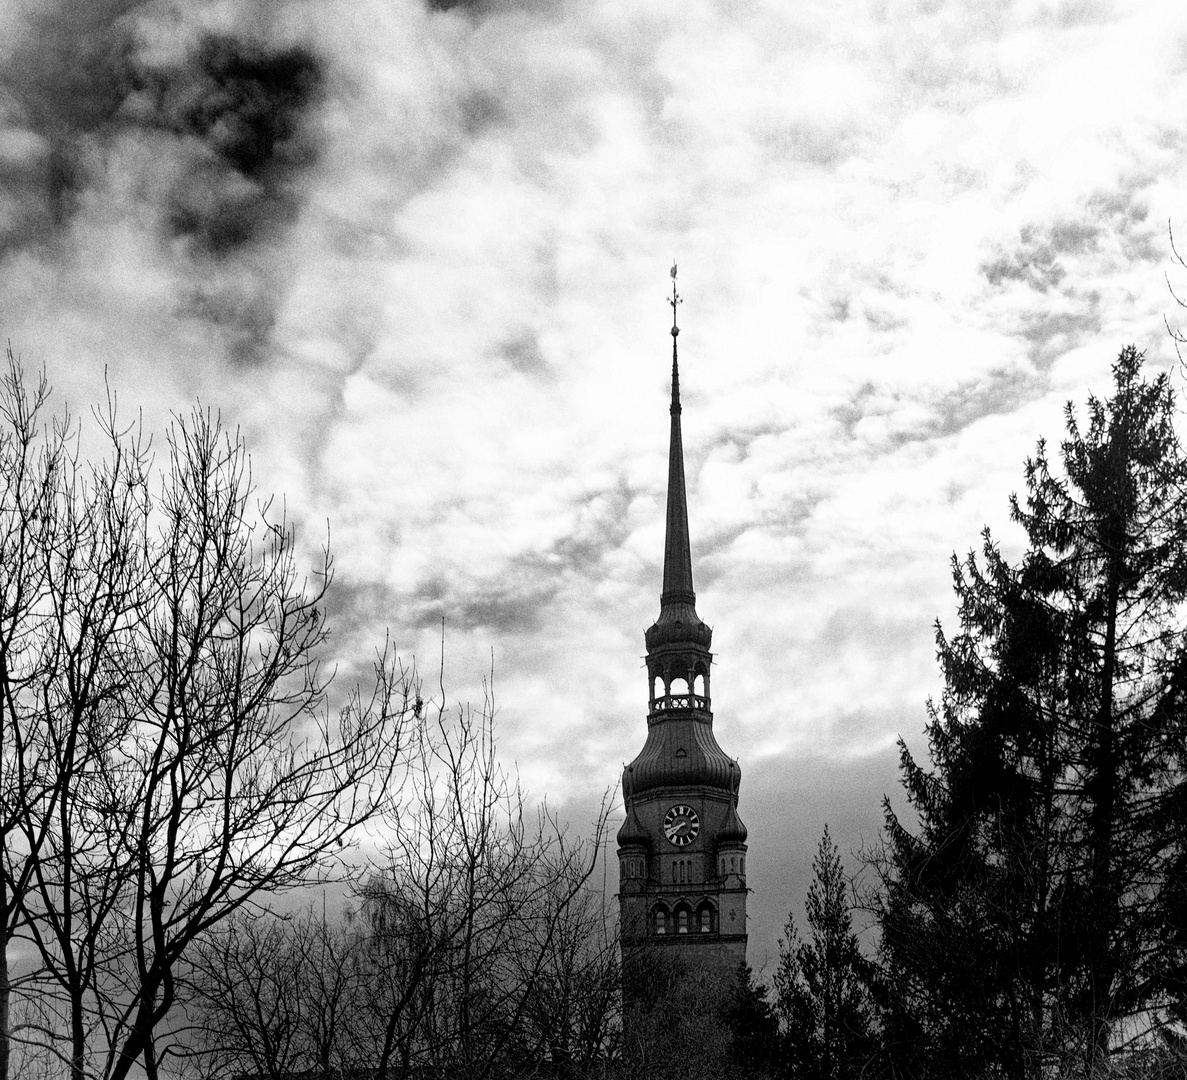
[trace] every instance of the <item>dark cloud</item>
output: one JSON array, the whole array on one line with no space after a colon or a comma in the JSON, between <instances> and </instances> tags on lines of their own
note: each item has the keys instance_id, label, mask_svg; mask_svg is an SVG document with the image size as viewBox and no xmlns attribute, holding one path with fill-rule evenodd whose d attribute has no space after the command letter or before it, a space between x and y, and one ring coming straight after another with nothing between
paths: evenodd
<instances>
[{"instance_id":1,"label":"dark cloud","mask_svg":"<svg viewBox=\"0 0 1187 1080\"><path fill-rule=\"evenodd\" d=\"M806 122L800 122L758 131L758 139L771 156L783 160L802 162L824 168L834 167L844 159L852 155L857 143L855 132L847 128L832 129Z\"/></svg>"},{"instance_id":2,"label":"dark cloud","mask_svg":"<svg viewBox=\"0 0 1187 1080\"><path fill-rule=\"evenodd\" d=\"M867 307L864 312L864 316L870 329L877 332L890 332L901 329L908 325L908 319L904 316L894 314L888 311Z\"/></svg>"},{"instance_id":3,"label":"dark cloud","mask_svg":"<svg viewBox=\"0 0 1187 1080\"><path fill-rule=\"evenodd\" d=\"M1027 355L1036 366L1044 370L1050 367L1059 356L1074 348L1087 338L1097 335L1101 331L1100 294L1094 291L1085 295L1082 302L1075 310L1059 312L1038 310L1022 314L1019 333L1027 343Z\"/></svg>"},{"instance_id":4,"label":"dark cloud","mask_svg":"<svg viewBox=\"0 0 1187 1080\"><path fill-rule=\"evenodd\" d=\"M531 331L526 331L503 344L499 351L504 360L516 371L524 375L532 377L551 376L552 372L541 351L537 335Z\"/></svg>"},{"instance_id":5,"label":"dark cloud","mask_svg":"<svg viewBox=\"0 0 1187 1080\"><path fill-rule=\"evenodd\" d=\"M1011 413L1026 401L1043 390L1039 382L1027 372L1014 368L992 371L985 380L969 383L939 397L931 403L933 409L930 437L944 437L954 434L975 422L987 416Z\"/></svg>"},{"instance_id":6,"label":"dark cloud","mask_svg":"<svg viewBox=\"0 0 1187 1080\"><path fill-rule=\"evenodd\" d=\"M128 69L133 43L129 14L142 5L138 0L101 0L47 4L28 18L23 37L3 69L2 84L20 104L28 126L46 137L64 140L103 128L118 111L129 89Z\"/></svg>"},{"instance_id":7,"label":"dark cloud","mask_svg":"<svg viewBox=\"0 0 1187 1080\"><path fill-rule=\"evenodd\" d=\"M276 322L276 305L274 292L267 280L267 274L244 274L240 279L222 287L199 283L187 290L182 297L182 306L187 314L202 320L218 331L231 360L244 364L254 362L259 358Z\"/></svg>"},{"instance_id":8,"label":"dark cloud","mask_svg":"<svg viewBox=\"0 0 1187 1080\"><path fill-rule=\"evenodd\" d=\"M318 100L324 79L323 64L304 45L278 49L226 35L209 35L202 38L184 64L140 71L140 122L176 135L186 146L187 167L170 193L167 221L174 234L191 237L205 250L216 255L230 252L292 221L301 205L296 181L316 160L317 146L306 121L309 109Z\"/></svg>"},{"instance_id":9,"label":"dark cloud","mask_svg":"<svg viewBox=\"0 0 1187 1080\"><path fill-rule=\"evenodd\" d=\"M496 573L433 573L401 590L378 583L336 579L330 594L332 624L361 629L378 621L416 630L438 625L443 616L449 626L467 631L479 628L490 631L492 638L541 630L550 606L573 578L588 580L604 576L599 567L607 554L620 548L629 536L629 507L638 494L621 478L613 486L591 493L579 510L574 528L548 545L520 552L505 562ZM478 561L486 562L479 552Z\"/></svg>"},{"instance_id":10,"label":"dark cloud","mask_svg":"<svg viewBox=\"0 0 1187 1080\"><path fill-rule=\"evenodd\" d=\"M989 372L984 378L960 384L953 389L925 398L910 393L891 390L867 381L843 404L830 411L847 438L855 438L860 422L868 417L887 416L924 407L928 414L905 429L893 429L885 436L888 446L897 447L908 443L951 436L984 417L1011 412L1041 389L1038 380L1026 372L1010 367Z\"/></svg>"},{"instance_id":11,"label":"dark cloud","mask_svg":"<svg viewBox=\"0 0 1187 1080\"><path fill-rule=\"evenodd\" d=\"M500 102L491 94L479 91L468 94L460 100L461 125L464 132L471 137L476 137L495 125L507 121L506 111Z\"/></svg>"},{"instance_id":12,"label":"dark cloud","mask_svg":"<svg viewBox=\"0 0 1187 1080\"><path fill-rule=\"evenodd\" d=\"M393 611L397 598L396 593L383 582L358 579L337 571L325 595L324 601L329 627L335 635L349 635L360 629L382 624L384 613Z\"/></svg>"},{"instance_id":13,"label":"dark cloud","mask_svg":"<svg viewBox=\"0 0 1187 1080\"><path fill-rule=\"evenodd\" d=\"M70 221L78 205L80 192L89 184L88 140L94 133L109 130L130 88L129 67L133 43L127 16L138 4L98 0L92 3L48 4L26 19L19 38L0 72L0 186L4 191L5 212L0 218L0 253L50 240Z\"/></svg>"},{"instance_id":14,"label":"dark cloud","mask_svg":"<svg viewBox=\"0 0 1187 1080\"><path fill-rule=\"evenodd\" d=\"M466 631L482 628L490 630L495 638L508 634L531 632L540 629L542 611L555 595L559 584L556 580L517 572L522 566L496 578L461 574L449 576L434 575L422 580L415 587L392 596L390 620L405 628L423 629L440 625L443 617L449 627Z\"/></svg>"},{"instance_id":15,"label":"dark cloud","mask_svg":"<svg viewBox=\"0 0 1187 1080\"><path fill-rule=\"evenodd\" d=\"M979 269L993 287L1009 281L1020 282L1041 293L1061 289L1068 278L1067 258L1108 257L1108 247L1115 242L1122 258L1128 261L1154 261L1162 256L1154 244L1154 232L1147 223L1148 209L1141 197L1141 189L1149 182L1142 178L1133 178L1116 191L1096 193L1086 199L1079 215L1041 224L1028 224L1021 229L1018 244L1011 250L1001 250Z\"/></svg>"},{"instance_id":16,"label":"dark cloud","mask_svg":"<svg viewBox=\"0 0 1187 1080\"><path fill-rule=\"evenodd\" d=\"M879 411L877 405L879 391L873 382L866 381L855 391L845 403L832 409L831 414L839 423L845 436L849 438L854 437L857 426L865 417L873 412Z\"/></svg>"},{"instance_id":17,"label":"dark cloud","mask_svg":"<svg viewBox=\"0 0 1187 1080\"><path fill-rule=\"evenodd\" d=\"M631 532L629 508L641 492L630 485L623 475L611 486L588 494L575 527L569 534L559 538L540 554L531 556L530 561L537 560L552 573L573 573L583 576L598 574L597 568L606 555L621 548Z\"/></svg>"},{"instance_id":18,"label":"dark cloud","mask_svg":"<svg viewBox=\"0 0 1187 1080\"><path fill-rule=\"evenodd\" d=\"M428 11L445 13L458 11L475 16L482 16L511 8L520 9L532 9L544 12L558 7L558 0L425 0Z\"/></svg>"},{"instance_id":19,"label":"dark cloud","mask_svg":"<svg viewBox=\"0 0 1187 1080\"><path fill-rule=\"evenodd\" d=\"M85 190L103 188L122 164L110 162L118 139L140 139L149 149L139 160L138 195L152 206L168 235L191 237L201 251L217 255L234 251L292 221L300 205L296 181L315 159L317 147L306 120L324 81L323 65L311 50L300 46L275 46L226 34L200 35L180 55L156 60L142 50L136 26L144 5L128 0L62 3L47 7L26 21L22 36L0 78L0 176L7 202L0 227L0 252L53 239L73 219Z\"/></svg>"},{"instance_id":20,"label":"dark cloud","mask_svg":"<svg viewBox=\"0 0 1187 1080\"><path fill-rule=\"evenodd\" d=\"M1162 258L1142 193L1151 181L1139 175L1124 179L1116 190L1098 192L1085 199L1076 215L1024 227L1013 250L999 250L995 257L983 263L980 270L994 289L1016 281L1037 294L1035 306L1018 314L1016 333L1025 341L1028 358L1041 370L1046 370L1055 360L1101 330L1102 294L1094 284L1103 275L1123 270L1128 264L1156 261Z\"/></svg>"},{"instance_id":21,"label":"dark cloud","mask_svg":"<svg viewBox=\"0 0 1187 1080\"><path fill-rule=\"evenodd\" d=\"M846 322L850 318L851 310L851 302L849 297L837 298L828 301L828 320L838 322Z\"/></svg>"}]
</instances>

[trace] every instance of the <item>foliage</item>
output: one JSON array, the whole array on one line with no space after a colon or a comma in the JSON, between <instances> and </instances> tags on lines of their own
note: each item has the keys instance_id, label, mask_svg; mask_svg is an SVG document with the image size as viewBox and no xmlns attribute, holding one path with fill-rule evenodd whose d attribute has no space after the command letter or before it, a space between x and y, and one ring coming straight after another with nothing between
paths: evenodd
<instances>
[{"instance_id":1,"label":"foliage","mask_svg":"<svg viewBox=\"0 0 1187 1080\"><path fill-rule=\"evenodd\" d=\"M734 1073L730 1058L733 1035L722 1014L729 1005L734 972L709 957L684 956L679 949L669 947L639 951L623 958L623 1066L627 1076L645 1076L661 1080L723 1080Z\"/></svg>"},{"instance_id":2,"label":"foliage","mask_svg":"<svg viewBox=\"0 0 1187 1080\"><path fill-rule=\"evenodd\" d=\"M814 861L814 877L807 896L806 914L811 940L801 941L791 915L788 919L774 982L776 1013L780 1022L783 1075L802 1080L844 1080L864 1074L876 1051L870 986L871 964L862 956L852 924L849 889L838 852L826 825Z\"/></svg>"},{"instance_id":3,"label":"foliage","mask_svg":"<svg viewBox=\"0 0 1187 1080\"><path fill-rule=\"evenodd\" d=\"M777 1075L782 1057L779 1036L779 1022L767 995L767 988L756 980L750 966L743 964L737 971L732 992L723 1011L724 1021L731 1038L729 1055L732 1075L742 1078L765 1078Z\"/></svg>"},{"instance_id":4,"label":"foliage","mask_svg":"<svg viewBox=\"0 0 1187 1080\"><path fill-rule=\"evenodd\" d=\"M913 834L886 804L885 845L873 859L882 886L875 896L886 981L881 1003L888 1049L900 1069L918 1075L1040 1076L1062 1066L1092 1071L1172 1020L1183 989L1182 903L1176 888L1184 865L1184 681L1187 675L1182 615L1187 589L1187 463L1174 430L1174 401L1166 374L1144 379L1141 354L1127 346L1113 367L1113 394L1106 401L1090 397L1086 430L1069 404L1057 473L1042 441L1025 467L1026 499L1011 499L1011 514L1028 541L1020 561L1010 563L986 530L980 556L952 562L961 631L951 639L937 627L937 647L946 685L939 706L929 706L930 772L900 743L903 782L920 824Z\"/></svg>"}]
</instances>

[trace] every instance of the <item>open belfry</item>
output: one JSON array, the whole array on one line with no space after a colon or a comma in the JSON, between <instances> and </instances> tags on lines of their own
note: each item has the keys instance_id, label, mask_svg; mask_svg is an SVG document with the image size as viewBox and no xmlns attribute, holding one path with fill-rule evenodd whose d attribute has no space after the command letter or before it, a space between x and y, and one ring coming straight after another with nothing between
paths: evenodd
<instances>
[{"instance_id":1,"label":"open belfry","mask_svg":"<svg viewBox=\"0 0 1187 1080\"><path fill-rule=\"evenodd\" d=\"M676 312L679 303L673 266L671 419L664 565L659 617L645 633L649 699L646 742L624 772L622 781L626 818L617 835L620 868L620 925L628 1023L633 992L629 971L677 971L676 981L694 979L709 990L729 988L746 955L746 829L737 811L741 769L716 743L711 706L711 630L696 613L682 448ZM716 995L701 995L707 1003Z\"/></svg>"}]
</instances>

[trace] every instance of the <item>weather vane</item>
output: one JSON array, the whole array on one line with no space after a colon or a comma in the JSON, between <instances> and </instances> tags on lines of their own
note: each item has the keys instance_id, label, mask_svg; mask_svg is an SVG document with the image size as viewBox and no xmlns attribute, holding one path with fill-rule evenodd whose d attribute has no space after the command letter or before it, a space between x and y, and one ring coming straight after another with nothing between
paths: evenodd
<instances>
[{"instance_id":1,"label":"weather vane","mask_svg":"<svg viewBox=\"0 0 1187 1080\"><path fill-rule=\"evenodd\" d=\"M670 275L672 279L672 298L668 301L671 306L673 311L673 324L671 332L674 339L680 332L676 322L676 313L677 305L682 303L682 299L677 292L676 288L677 266L674 260L670 271Z\"/></svg>"}]
</instances>

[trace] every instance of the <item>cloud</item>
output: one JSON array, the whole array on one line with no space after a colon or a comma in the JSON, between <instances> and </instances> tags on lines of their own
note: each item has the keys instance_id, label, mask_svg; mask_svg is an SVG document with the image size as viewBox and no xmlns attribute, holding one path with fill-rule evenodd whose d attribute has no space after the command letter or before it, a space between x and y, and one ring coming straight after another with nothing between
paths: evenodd
<instances>
[{"instance_id":1,"label":"cloud","mask_svg":"<svg viewBox=\"0 0 1187 1080\"><path fill-rule=\"evenodd\" d=\"M287 283L282 261L266 248L281 243L301 212L319 150L316 113L324 92L326 63L308 44L293 41L263 25L211 25L200 8L181 5L169 13L150 3L58 1L24 13L16 9L4 20L12 51L0 74L0 173L5 195L0 201L0 261L25 257L65 275L125 255L154 277L144 296L163 314L209 325L231 359L258 359L266 354ZM116 271L129 286L136 276Z\"/></svg>"},{"instance_id":2,"label":"cloud","mask_svg":"<svg viewBox=\"0 0 1187 1080\"><path fill-rule=\"evenodd\" d=\"M550 377L552 373L541 349L538 334L531 330L526 330L501 344L500 353L515 371L530 377Z\"/></svg>"},{"instance_id":3,"label":"cloud","mask_svg":"<svg viewBox=\"0 0 1187 1080\"><path fill-rule=\"evenodd\" d=\"M306 45L278 48L224 34L203 34L183 63L158 67L143 65L137 72L137 94L128 111L139 125L169 133L184 145L185 163L167 196L167 226L175 235L192 238L204 253L223 256L292 222L300 206L300 176L316 163L318 148L308 122L308 115L323 87L323 63Z\"/></svg>"},{"instance_id":4,"label":"cloud","mask_svg":"<svg viewBox=\"0 0 1187 1080\"><path fill-rule=\"evenodd\" d=\"M1115 261L1154 261L1164 256L1152 242L1156 231L1148 221L1148 206L1139 193L1147 181L1113 191L1097 191L1084 200L1079 214L1040 224L1027 224L1021 229L1017 245L1011 250L999 250L995 257L981 264L981 271L991 286L998 286L1007 281L1021 282L1038 293L1077 287L1075 282L1068 282L1069 267L1100 259Z\"/></svg>"},{"instance_id":5,"label":"cloud","mask_svg":"<svg viewBox=\"0 0 1187 1080\"><path fill-rule=\"evenodd\" d=\"M1180 211L1186 177L1180 7L964 2L871 6L838 17L836 5L517 0L171 0L170 4L48 0L0 9L0 308L13 341L88 403L106 364L125 398L169 411L199 395L245 429L262 490L285 493L291 517L318 539L328 518L339 572L330 595L333 658L359 673L389 627L400 655L438 658L442 615L451 699L478 693L494 649L508 751L534 794L600 791L646 734L641 631L658 611L667 433L667 267L680 261L686 452L699 609L716 631L718 735L747 771L744 810L766 877L754 908L763 927L782 901L777 866L811 859L824 776L853 814L876 822L879 787L864 767L899 729L922 726L921 703L937 685L930 622L952 608L947 556L1006 520L1006 499L1038 434L1057 435L1063 400L1100 387L1120 341L1162 334L1161 222Z\"/></svg>"},{"instance_id":6,"label":"cloud","mask_svg":"<svg viewBox=\"0 0 1187 1080\"><path fill-rule=\"evenodd\" d=\"M1015 367L988 371L982 378L961 381L955 387L897 389L888 384L863 383L844 404L830 410L840 427L842 436L875 450L892 450L908 443L945 439L988 416L1010 412L1039 392L1040 387L1033 375ZM1046 326L1051 337L1057 332L1058 322L1053 319ZM1039 329L1036 325L1035 336L1037 342Z\"/></svg>"},{"instance_id":7,"label":"cloud","mask_svg":"<svg viewBox=\"0 0 1187 1080\"><path fill-rule=\"evenodd\" d=\"M137 7L137 3L102 0L92 5L64 0L46 5L21 19L19 12L9 12L6 29L11 36L0 79L0 157L8 204L0 228L0 255L27 244L45 243L68 224L77 209L80 193L91 184L88 138L109 129L130 88L128 67L132 41L125 16Z\"/></svg>"},{"instance_id":8,"label":"cloud","mask_svg":"<svg viewBox=\"0 0 1187 1080\"><path fill-rule=\"evenodd\" d=\"M1114 189L1099 189L1080 199L1075 213L1056 216L1048 221L1025 223L1012 246L999 246L994 255L979 266L986 282L992 291L1022 290L1014 301L1015 333L1025 342L1027 358L1041 371L1048 371L1057 360L1100 334L1110 313L1103 282L1165 257L1155 239L1159 230L1151 223L1146 191L1154 181L1141 174L1123 178Z\"/></svg>"}]
</instances>

